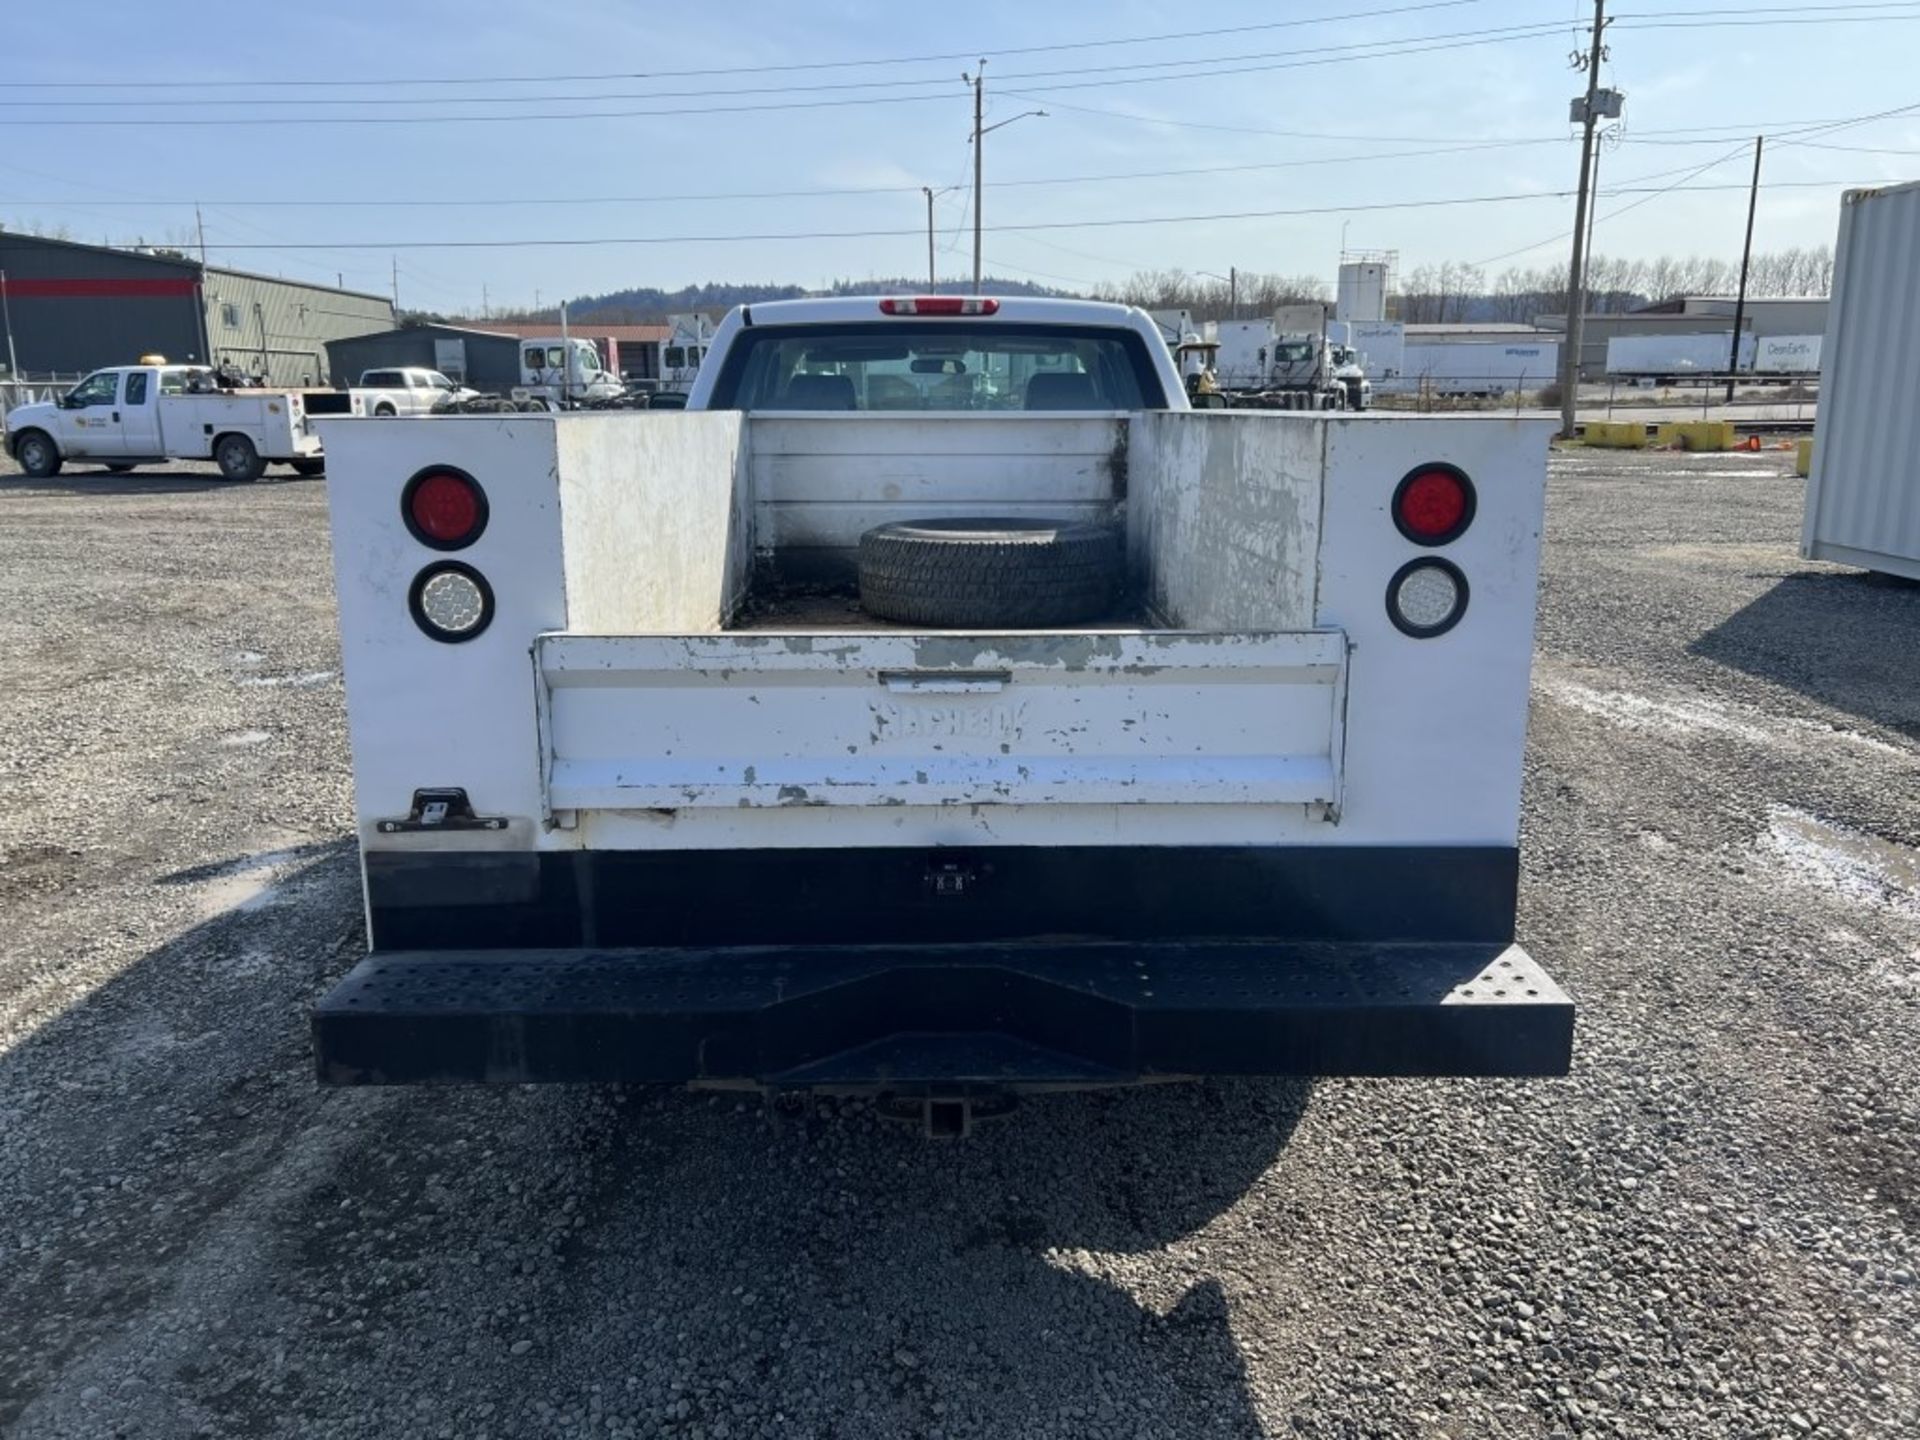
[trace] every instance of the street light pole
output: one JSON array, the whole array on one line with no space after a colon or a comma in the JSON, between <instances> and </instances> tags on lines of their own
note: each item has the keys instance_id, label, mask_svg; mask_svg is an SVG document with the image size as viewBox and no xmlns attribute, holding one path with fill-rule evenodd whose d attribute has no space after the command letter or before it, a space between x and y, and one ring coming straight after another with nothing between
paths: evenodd
<instances>
[{"instance_id":1,"label":"street light pole","mask_svg":"<svg viewBox=\"0 0 1920 1440\"><path fill-rule=\"evenodd\" d=\"M983 56L971 80L973 91L973 211L972 293L980 294L982 279L982 207L983 150L982 137L984 68L985 60Z\"/></svg>"},{"instance_id":2,"label":"street light pole","mask_svg":"<svg viewBox=\"0 0 1920 1440\"><path fill-rule=\"evenodd\" d=\"M980 294L982 279L983 136L1018 120L1034 116L1045 117L1048 112L1041 110L1025 111L989 126L983 126L983 93L985 61L983 57L973 75L963 74L961 79L973 87L974 113L972 140L974 149L973 204L973 268L972 293Z\"/></svg>"}]
</instances>

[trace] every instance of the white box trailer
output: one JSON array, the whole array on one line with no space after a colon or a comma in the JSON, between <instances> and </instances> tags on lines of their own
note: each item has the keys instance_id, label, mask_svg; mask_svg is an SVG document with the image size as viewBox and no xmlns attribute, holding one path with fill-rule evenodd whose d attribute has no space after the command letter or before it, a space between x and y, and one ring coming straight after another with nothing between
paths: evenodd
<instances>
[{"instance_id":1,"label":"white box trailer","mask_svg":"<svg viewBox=\"0 0 1920 1440\"><path fill-rule=\"evenodd\" d=\"M1405 367L1406 342L1404 325L1395 321L1342 321L1329 325L1329 335L1339 343L1349 346L1357 353L1359 362L1367 374L1375 383L1398 376Z\"/></svg>"},{"instance_id":2,"label":"white box trailer","mask_svg":"<svg viewBox=\"0 0 1920 1440\"><path fill-rule=\"evenodd\" d=\"M1549 424L1506 417L1335 418L1188 409L1167 350L1144 313L1082 302L940 298L759 303L723 322L687 412L330 423L330 491L356 801L372 952L314 1011L320 1078L330 1084L619 1080L893 1092L951 1108L989 1091L1212 1074L1546 1074L1569 1064L1572 1005L1514 940L1519 805ZM1017 549L1077 526L1111 534L1121 587L1075 623L905 623L874 612L867 552L878 525L949 538L923 578L974 573L988 599L1030 583Z\"/></svg>"},{"instance_id":3,"label":"white box trailer","mask_svg":"<svg viewBox=\"0 0 1920 1440\"><path fill-rule=\"evenodd\" d=\"M1732 328L1725 331L1678 334L1617 335L1608 339L1606 367L1607 374L1622 377L1647 377L1666 384L1680 379L1725 376L1732 353ZM1741 335L1739 370L1752 370L1755 354L1755 337L1750 333Z\"/></svg>"},{"instance_id":4,"label":"white box trailer","mask_svg":"<svg viewBox=\"0 0 1920 1440\"><path fill-rule=\"evenodd\" d=\"M1462 342L1406 343L1398 374L1375 386L1389 393L1494 396L1536 390L1553 382L1557 372L1559 348L1558 342Z\"/></svg>"},{"instance_id":5,"label":"white box trailer","mask_svg":"<svg viewBox=\"0 0 1920 1440\"><path fill-rule=\"evenodd\" d=\"M1803 523L1802 552L1805 556L1920 580L1920 485L1915 484L1916 455L1920 455L1920 416L1913 401L1920 392L1920 357L1913 340L1920 331L1920 271L1913 262L1920 253L1920 184L1850 191L1842 199L1829 323L1821 352L1822 381Z\"/></svg>"},{"instance_id":6,"label":"white box trailer","mask_svg":"<svg viewBox=\"0 0 1920 1440\"><path fill-rule=\"evenodd\" d=\"M1818 335L1799 336L1758 336L1751 371L1756 375L1815 375L1819 374L1822 337Z\"/></svg>"},{"instance_id":7,"label":"white box trailer","mask_svg":"<svg viewBox=\"0 0 1920 1440\"><path fill-rule=\"evenodd\" d=\"M1271 319L1240 321L1220 321L1209 327L1219 346L1215 362L1216 378L1222 387L1228 389L1261 389L1272 383L1275 363L1276 333Z\"/></svg>"}]
</instances>

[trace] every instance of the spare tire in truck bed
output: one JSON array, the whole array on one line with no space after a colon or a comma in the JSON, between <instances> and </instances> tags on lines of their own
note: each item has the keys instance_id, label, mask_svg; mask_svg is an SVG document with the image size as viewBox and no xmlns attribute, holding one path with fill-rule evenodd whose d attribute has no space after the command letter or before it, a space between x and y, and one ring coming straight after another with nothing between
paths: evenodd
<instances>
[{"instance_id":1,"label":"spare tire in truck bed","mask_svg":"<svg viewBox=\"0 0 1920 1440\"><path fill-rule=\"evenodd\" d=\"M1115 601L1121 569L1121 542L1116 527L1094 523L1027 519L954 517L883 525L861 535L858 564L861 606L871 616L903 623L942 627L1037 628L1095 620L1110 611Z\"/></svg>"}]
</instances>

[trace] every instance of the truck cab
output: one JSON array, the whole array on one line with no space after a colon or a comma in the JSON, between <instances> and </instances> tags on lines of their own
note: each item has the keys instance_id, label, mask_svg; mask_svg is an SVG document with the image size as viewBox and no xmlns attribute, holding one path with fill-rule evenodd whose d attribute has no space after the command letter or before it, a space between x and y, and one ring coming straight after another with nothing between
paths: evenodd
<instances>
[{"instance_id":1,"label":"truck cab","mask_svg":"<svg viewBox=\"0 0 1920 1440\"><path fill-rule=\"evenodd\" d=\"M549 411L618 400L627 389L619 377L606 369L594 343L579 337L533 337L520 341L521 385L513 389L512 398Z\"/></svg>"}]
</instances>

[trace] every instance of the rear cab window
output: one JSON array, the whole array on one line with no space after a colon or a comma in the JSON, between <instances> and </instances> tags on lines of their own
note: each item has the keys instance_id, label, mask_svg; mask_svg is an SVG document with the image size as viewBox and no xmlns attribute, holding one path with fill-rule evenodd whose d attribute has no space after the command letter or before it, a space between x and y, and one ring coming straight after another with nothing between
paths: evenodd
<instances>
[{"instance_id":1,"label":"rear cab window","mask_svg":"<svg viewBox=\"0 0 1920 1440\"><path fill-rule=\"evenodd\" d=\"M129 373L126 378L124 404L129 407L146 405L149 388L149 374L143 371Z\"/></svg>"},{"instance_id":2,"label":"rear cab window","mask_svg":"<svg viewBox=\"0 0 1920 1440\"><path fill-rule=\"evenodd\" d=\"M973 323L904 320L756 327L738 332L723 360L710 408L747 410L978 411L1139 410L1165 408L1167 400L1143 338L1134 331L1111 327L984 321Z\"/></svg>"}]
</instances>

